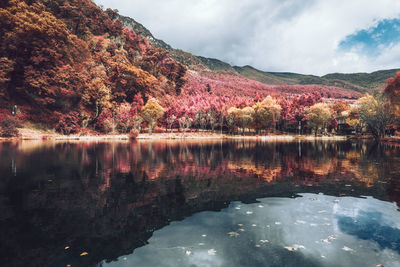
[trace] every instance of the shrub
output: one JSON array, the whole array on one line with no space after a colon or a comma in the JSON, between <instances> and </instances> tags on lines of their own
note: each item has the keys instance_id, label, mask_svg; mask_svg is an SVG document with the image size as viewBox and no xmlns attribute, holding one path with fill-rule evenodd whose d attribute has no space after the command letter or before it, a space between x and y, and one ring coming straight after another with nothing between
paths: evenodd
<instances>
[{"instance_id":1,"label":"shrub","mask_svg":"<svg viewBox=\"0 0 400 267\"><path fill-rule=\"evenodd\" d=\"M75 133L79 133L80 129L81 118L78 112L72 112L61 116L59 121L56 126L56 131L66 135L69 135Z\"/></svg>"},{"instance_id":2,"label":"shrub","mask_svg":"<svg viewBox=\"0 0 400 267\"><path fill-rule=\"evenodd\" d=\"M8 116L1 119L0 124L0 128L1 136L4 137L15 137L19 135L18 127L21 127L20 122L14 118L10 116Z\"/></svg>"},{"instance_id":3,"label":"shrub","mask_svg":"<svg viewBox=\"0 0 400 267\"><path fill-rule=\"evenodd\" d=\"M129 138L132 140L134 140L138 137L139 133L139 130L135 129L132 129L129 134Z\"/></svg>"},{"instance_id":4,"label":"shrub","mask_svg":"<svg viewBox=\"0 0 400 267\"><path fill-rule=\"evenodd\" d=\"M107 109L107 110L102 111L102 112L99 116L95 125L95 129L103 133L107 133L111 132L115 129L115 125L114 120L113 120L111 111Z\"/></svg>"}]
</instances>

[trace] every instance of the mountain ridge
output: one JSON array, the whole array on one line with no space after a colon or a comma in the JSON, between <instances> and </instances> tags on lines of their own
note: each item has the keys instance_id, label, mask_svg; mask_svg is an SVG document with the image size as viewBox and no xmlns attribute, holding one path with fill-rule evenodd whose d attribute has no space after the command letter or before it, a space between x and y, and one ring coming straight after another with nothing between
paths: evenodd
<instances>
[{"instance_id":1,"label":"mountain ridge","mask_svg":"<svg viewBox=\"0 0 400 267\"><path fill-rule=\"evenodd\" d=\"M214 58L198 56L180 49L176 49L162 40L155 38L151 32L144 26L130 17L119 15L119 18L123 21L124 25L132 29L142 37L145 37L151 45L168 51L174 59L191 69L199 70L222 71L231 71L253 80L269 85L316 85L333 86L353 90L357 92L364 93L368 92L373 93L382 89L385 85L388 78L394 76L400 69L396 69L380 70L372 72L342 73L331 73L320 76L311 74L304 74L292 72L274 72L261 70L249 65L240 66L232 65L221 60Z\"/></svg>"}]
</instances>

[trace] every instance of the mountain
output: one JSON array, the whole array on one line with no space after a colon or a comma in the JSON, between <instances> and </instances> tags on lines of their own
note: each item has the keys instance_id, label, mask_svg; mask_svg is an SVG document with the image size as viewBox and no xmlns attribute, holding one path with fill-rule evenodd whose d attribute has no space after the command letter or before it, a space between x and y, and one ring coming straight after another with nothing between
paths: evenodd
<instances>
[{"instance_id":1,"label":"mountain","mask_svg":"<svg viewBox=\"0 0 400 267\"><path fill-rule=\"evenodd\" d=\"M348 74L340 73L333 73L322 76L308 75L286 72L268 72L260 70L248 65L240 67L231 65L218 59L199 56L177 49L172 48L170 45L154 37L151 32L142 25L131 18L119 15L119 17L124 23L124 25L132 29L142 37L146 38L150 44L156 47L167 50L174 59L191 69L199 69L215 71L224 71L237 73L247 78L269 85L318 85L331 86L348 89L363 93L368 92L373 93L382 89L385 85L388 78L394 76L400 69L382 70L370 73L352 73Z\"/></svg>"}]
</instances>

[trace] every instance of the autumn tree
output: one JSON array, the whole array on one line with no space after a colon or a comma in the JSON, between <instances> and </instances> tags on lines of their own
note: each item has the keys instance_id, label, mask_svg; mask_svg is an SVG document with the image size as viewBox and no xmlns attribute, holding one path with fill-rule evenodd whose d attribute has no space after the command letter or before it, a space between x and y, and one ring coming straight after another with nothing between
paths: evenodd
<instances>
[{"instance_id":1,"label":"autumn tree","mask_svg":"<svg viewBox=\"0 0 400 267\"><path fill-rule=\"evenodd\" d=\"M350 110L343 112L342 113L345 118L346 123L355 130L356 133L361 132L361 131L363 127L363 123L360 119L359 110L357 106L353 106L355 107L351 107Z\"/></svg>"},{"instance_id":2,"label":"autumn tree","mask_svg":"<svg viewBox=\"0 0 400 267\"><path fill-rule=\"evenodd\" d=\"M154 97L148 100L148 101L141 111L141 115L142 119L148 123L148 128L149 134L152 134L152 131L156 123L164 114L164 110L163 108Z\"/></svg>"},{"instance_id":3,"label":"autumn tree","mask_svg":"<svg viewBox=\"0 0 400 267\"><path fill-rule=\"evenodd\" d=\"M274 127L281 114L281 107L277 102L277 101L270 96L266 97L262 102L257 102L257 103L253 105L254 113L253 118L255 127L257 130L261 129L265 129L267 130Z\"/></svg>"},{"instance_id":4,"label":"autumn tree","mask_svg":"<svg viewBox=\"0 0 400 267\"><path fill-rule=\"evenodd\" d=\"M244 108L239 110L238 116L238 120L239 124L242 129L242 134L244 134L245 130L245 129L249 127L253 120L254 113L254 109L251 107L244 107Z\"/></svg>"},{"instance_id":5,"label":"autumn tree","mask_svg":"<svg viewBox=\"0 0 400 267\"><path fill-rule=\"evenodd\" d=\"M384 137L386 133L387 125L394 123L395 119L393 109L385 95L380 95L374 96L367 94L365 96L359 99L356 103L358 107L358 111L361 121L366 124L376 138Z\"/></svg>"},{"instance_id":6,"label":"autumn tree","mask_svg":"<svg viewBox=\"0 0 400 267\"><path fill-rule=\"evenodd\" d=\"M333 115L338 116L339 116L343 113L342 112L350 110L350 105L343 101L335 101L333 105L332 104L331 109L333 113Z\"/></svg>"},{"instance_id":7,"label":"autumn tree","mask_svg":"<svg viewBox=\"0 0 400 267\"><path fill-rule=\"evenodd\" d=\"M179 121L179 126L183 131L185 133L187 129L191 127L193 121L194 120L189 117L185 116L181 117L178 121Z\"/></svg>"},{"instance_id":8,"label":"autumn tree","mask_svg":"<svg viewBox=\"0 0 400 267\"><path fill-rule=\"evenodd\" d=\"M172 126L176 120L176 116L174 115L172 115L168 117L166 121L169 129L170 131L171 133L172 131Z\"/></svg>"},{"instance_id":9,"label":"autumn tree","mask_svg":"<svg viewBox=\"0 0 400 267\"><path fill-rule=\"evenodd\" d=\"M94 79L90 81L88 85L85 89L82 95L82 102L85 106L94 111L93 119L97 119L101 112L105 109L111 108L111 91L109 87L105 84L103 79L99 77L95 77Z\"/></svg>"},{"instance_id":10,"label":"autumn tree","mask_svg":"<svg viewBox=\"0 0 400 267\"><path fill-rule=\"evenodd\" d=\"M237 125L240 111L241 110L235 107L232 107L227 110L227 115L226 119L228 128L231 133L233 133L233 130L236 125Z\"/></svg>"},{"instance_id":11,"label":"autumn tree","mask_svg":"<svg viewBox=\"0 0 400 267\"><path fill-rule=\"evenodd\" d=\"M218 113L216 109L214 108L212 108L207 111L207 121L209 122L212 132L214 132L214 129L218 120Z\"/></svg>"},{"instance_id":12,"label":"autumn tree","mask_svg":"<svg viewBox=\"0 0 400 267\"><path fill-rule=\"evenodd\" d=\"M400 118L400 72L398 72L394 78L388 78L386 86L384 90L384 93L388 95L390 103L393 105L395 113L398 118Z\"/></svg>"},{"instance_id":13,"label":"autumn tree","mask_svg":"<svg viewBox=\"0 0 400 267\"><path fill-rule=\"evenodd\" d=\"M329 124L331 120L331 112L327 104L323 103L317 103L310 107L307 112L306 117L308 125L312 128L313 128L315 132L315 137L317 134L319 129L325 129Z\"/></svg>"}]
</instances>

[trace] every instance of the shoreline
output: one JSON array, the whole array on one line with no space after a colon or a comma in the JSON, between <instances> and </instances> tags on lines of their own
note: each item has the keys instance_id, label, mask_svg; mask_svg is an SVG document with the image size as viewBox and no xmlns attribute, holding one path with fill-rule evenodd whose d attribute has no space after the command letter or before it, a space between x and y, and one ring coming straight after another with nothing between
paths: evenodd
<instances>
[{"instance_id":1,"label":"shoreline","mask_svg":"<svg viewBox=\"0 0 400 267\"><path fill-rule=\"evenodd\" d=\"M327 136L301 135L282 134L280 135L253 135L249 136L231 135L215 133L200 133L198 132L194 133L188 132L190 133L154 133L150 135L146 133L141 134L134 140L141 141L164 140L244 140L276 141L305 141L322 140L341 141L348 140L349 136ZM19 141L21 140L26 141L30 140L53 141L129 141L130 139L128 134L124 134L92 135L61 135L53 133L48 134L44 133L36 132L33 135L31 130L28 134L22 131L21 135L18 137L14 137L8 138L0 137L0 141Z\"/></svg>"}]
</instances>

